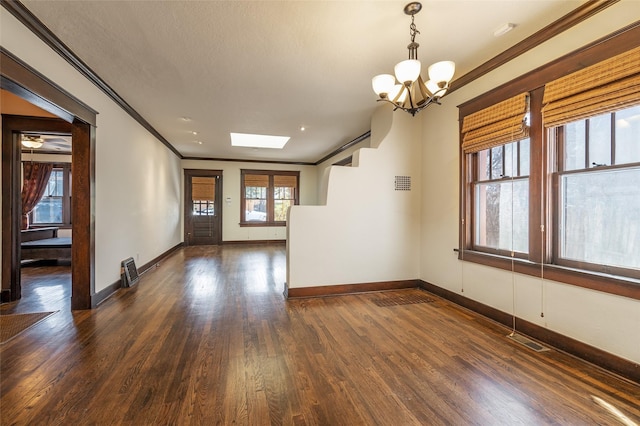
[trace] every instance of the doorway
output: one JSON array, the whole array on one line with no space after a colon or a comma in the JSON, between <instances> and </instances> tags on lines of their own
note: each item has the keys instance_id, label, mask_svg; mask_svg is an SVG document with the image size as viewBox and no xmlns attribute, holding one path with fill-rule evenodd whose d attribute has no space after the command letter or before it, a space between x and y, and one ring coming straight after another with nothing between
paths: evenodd
<instances>
[{"instance_id":1,"label":"doorway","mask_svg":"<svg viewBox=\"0 0 640 426\"><path fill-rule=\"evenodd\" d=\"M218 245L222 240L222 171L216 170L207 170L185 169L184 174L185 189L184 234L185 245Z\"/></svg>"},{"instance_id":2,"label":"doorway","mask_svg":"<svg viewBox=\"0 0 640 426\"><path fill-rule=\"evenodd\" d=\"M74 194L71 204L73 242L72 246L71 285L71 309L88 309L97 305L98 299L95 293L95 168L95 129L97 112L53 84L38 72L7 52L0 49L0 58L3 64L0 74L0 88L7 91L52 114L60 119L2 115L2 301L15 301L21 297L20 251L20 233L21 211L20 178L20 133L36 131L44 133L53 132L70 134L73 141L72 152L72 183ZM34 120L40 121L34 125Z\"/></svg>"}]
</instances>

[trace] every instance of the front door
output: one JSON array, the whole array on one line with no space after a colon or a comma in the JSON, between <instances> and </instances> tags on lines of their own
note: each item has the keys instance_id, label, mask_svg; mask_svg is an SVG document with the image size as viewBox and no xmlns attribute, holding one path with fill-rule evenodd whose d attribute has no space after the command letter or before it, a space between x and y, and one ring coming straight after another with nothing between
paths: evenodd
<instances>
[{"instance_id":1,"label":"front door","mask_svg":"<svg viewBox=\"0 0 640 426\"><path fill-rule=\"evenodd\" d=\"M185 220L184 239L185 245L218 245L221 241L221 235L222 211L221 207L222 193L222 171L185 169Z\"/></svg>"}]
</instances>

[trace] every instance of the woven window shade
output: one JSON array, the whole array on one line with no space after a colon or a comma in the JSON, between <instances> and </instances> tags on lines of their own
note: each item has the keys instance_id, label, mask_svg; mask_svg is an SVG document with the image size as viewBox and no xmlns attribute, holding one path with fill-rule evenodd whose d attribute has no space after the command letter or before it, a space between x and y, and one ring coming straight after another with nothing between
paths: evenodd
<instances>
[{"instance_id":1,"label":"woven window shade","mask_svg":"<svg viewBox=\"0 0 640 426\"><path fill-rule=\"evenodd\" d=\"M463 137L462 146L464 153L472 153L522 139L528 137L528 128L525 122L525 116L528 111L528 94L524 93L464 117L462 129Z\"/></svg>"},{"instance_id":2,"label":"woven window shade","mask_svg":"<svg viewBox=\"0 0 640 426\"><path fill-rule=\"evenodd\" d=\"M215 183L216 179L208 177L192 177L192 200L209 201L214 201L215 189Z\"/></svg>"},{"instance_id":3,"label":"woven window shade","mask_svg":"<svg viewBox=\"0 0 640 426\"><path fill-rule=\"evenodd\" d=\"M275 187L279 187L296 188L297 186L297 180L296 176L290 175L275 175L274 178L274 185Z\"/></svg>"},{"instance_id":4,"label":"woven window shade","mask_svg":"<svg viewBox=\"0 0 640 426\"><path fill-rule=\"evenodd\" d=\"M269 175L253 174L244 174L244 182L246 187L269 187Z\"/></svg>"},{"instance_id":5,"label":"woven window shade","mask_svg":"<svg viewBox=\"0 0 640 426\"><path fill-rule=\"evenodd\" d=\"M545 127L553 127L584 119L596 115L613 112L640 103L640 47L629 51L593 65L548 83L545 87L545 91L542 110Z\"/></svg>"}]
</instances>

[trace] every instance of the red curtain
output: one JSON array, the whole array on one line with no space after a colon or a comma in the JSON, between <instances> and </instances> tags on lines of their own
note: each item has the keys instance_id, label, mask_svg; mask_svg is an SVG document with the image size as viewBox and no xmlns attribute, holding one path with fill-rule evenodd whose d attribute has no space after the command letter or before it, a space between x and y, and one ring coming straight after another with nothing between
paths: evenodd
<instances>
[{"instance_id":1,"label":"red curtain","mask_svg":"<svg viewBox=\"0 0 640 426\"><path fill-rule=\"evenodd\" d=\"M23 164L23 176L22 199L22 224L21 229L28 229L29 225L29 214L35 207L41 199L47 186L51 172L53 168L53 164L49 163L37 163L29 162Z\"/></svg>"}]
</instances>

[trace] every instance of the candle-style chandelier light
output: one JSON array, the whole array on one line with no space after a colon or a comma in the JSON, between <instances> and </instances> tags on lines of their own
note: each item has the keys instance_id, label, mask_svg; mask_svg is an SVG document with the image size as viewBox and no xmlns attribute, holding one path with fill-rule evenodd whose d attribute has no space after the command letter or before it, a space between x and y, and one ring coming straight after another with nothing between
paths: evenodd
<instances>
[{"instance_id":1,"label":"candle-style chandelier light","mask_svg":"<svg viewBox=\"0 0 640 426\"><path fill-rule=\"evenodd\" d=\"M449 88L449 84L455 72L455 64L451 61L443 61L435 63L428 67L429 80L425 83L420 76L421 64L417 56L417 51L419 44L415 42L415 36L419 33L414 22L415 15L421 10L422 6L420 2L413 2L406 5L404 9L404 13L411 16L410 34L412 42L407 46L409 51L409 59L400 62L394 67L395 76L390 74L383 74L375 76L372 80L373 91L379 96L378 101L385 101L394 105L394 110L399 108L409 113L413 116L420 111L433 103L439 103L439 99L444 95Z\"/></svg>"}]
</instances>

